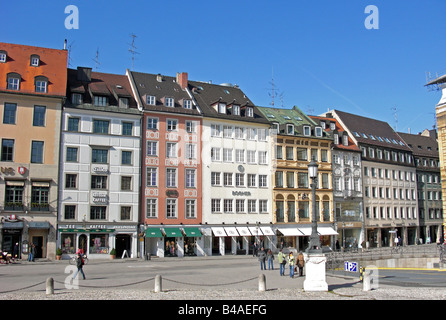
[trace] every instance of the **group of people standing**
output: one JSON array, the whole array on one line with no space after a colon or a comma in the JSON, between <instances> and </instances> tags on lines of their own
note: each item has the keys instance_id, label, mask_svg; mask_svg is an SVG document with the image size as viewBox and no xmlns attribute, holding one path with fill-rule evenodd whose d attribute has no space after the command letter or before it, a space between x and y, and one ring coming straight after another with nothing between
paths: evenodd
<instances>
[{"instance_id":1,"label":"group of people standing","mask_svg":"<svg viewBox=\"0 0 446 320\"><path fill-rule=\"evenodd\" d=\"M286 263L289 265L289 276L294 279L295 271L299 270L299 277L303 275L303 269L305 265L304 254L300 251L296 258L291 251L288 255L284 254L281 248L278 255L278 261L280 268L280 276L285 276ZM261 270L266 270L266 259L268 262L268 270L274 270L273 263L274 259L274 255L271 250L265 251L263 246L257 254L260 264Z\"/></svg>"}]
</instances>

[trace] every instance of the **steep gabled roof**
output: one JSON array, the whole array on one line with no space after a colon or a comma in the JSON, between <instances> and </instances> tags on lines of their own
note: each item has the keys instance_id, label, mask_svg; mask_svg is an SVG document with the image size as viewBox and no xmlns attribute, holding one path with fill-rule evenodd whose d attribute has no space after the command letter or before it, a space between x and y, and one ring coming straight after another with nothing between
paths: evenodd
<instances>
[{"instance_id":1,"label":"steep gabled roof","mask_svg":"<svg viewBox=\"0 0 446 320\"><path fill-rule=\"evenodd\" d=\"M435 158L439 158L438 141L428 136L424 136L419 134L410 134L406 133L398 132L398 134L408 145L412 149L412 153L416 156L428 157Z\"/></svg>"}]
</instances>

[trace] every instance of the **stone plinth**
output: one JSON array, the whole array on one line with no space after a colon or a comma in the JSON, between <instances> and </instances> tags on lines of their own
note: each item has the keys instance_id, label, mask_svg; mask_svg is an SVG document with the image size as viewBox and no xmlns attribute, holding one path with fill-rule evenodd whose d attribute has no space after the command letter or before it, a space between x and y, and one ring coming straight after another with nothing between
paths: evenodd
<instances>
[{"instance_id":1,"label":"stone plinth","mask_svg":"<svg viewBox=\"0 0 446 320\"><path fill-rule=\"evenodd\" d=\"M305 280L303 284L305 291L328 291L328 286L326 282L326 258L324 254L307 254L305 257Z\"/></svg>"}]
</instances>

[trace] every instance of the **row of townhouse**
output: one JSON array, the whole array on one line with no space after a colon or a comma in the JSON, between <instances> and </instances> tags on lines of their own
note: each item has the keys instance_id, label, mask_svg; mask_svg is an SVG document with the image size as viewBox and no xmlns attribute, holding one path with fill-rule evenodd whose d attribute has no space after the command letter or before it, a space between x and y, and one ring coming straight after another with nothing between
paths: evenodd
<instances>
[{"instance_id":1,"label":"row of townhouse","mask_svg":"<svg viewBox=\"0 0 446 320\"><path fill-rule=\"evenodd\" d=\"M319 167L315 201L319 231L323 246L355 246L365 240L369 246L390 246L395 236L401 236L405 244L440 239L442 210L436 139L428 136L396 134L388 124L335 110L320 116L308 116L296 107L289 109L256 106L237 85L192 81L184 71L174 77L130 71L122 75L94 72L89 67L67 68L67 51L0 43L1 170L0 177L0 248L10 253L17 242L25 256L33 243L37 249L36 256L54 259L57 247L69 255L81 249L92 258L107 258L113 248L118 256L141 257L148 255L164 256L250 254L254 242L275 251L283 247L306 248L311 234L312 199L308 170L309 161L315 160Z\"/></svg>"}]
</instances>

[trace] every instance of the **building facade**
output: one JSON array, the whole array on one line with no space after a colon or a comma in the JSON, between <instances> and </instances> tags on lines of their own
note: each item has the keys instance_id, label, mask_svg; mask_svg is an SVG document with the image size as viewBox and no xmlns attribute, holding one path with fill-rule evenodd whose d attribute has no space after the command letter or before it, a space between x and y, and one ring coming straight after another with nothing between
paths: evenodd
<instances>
[{"instance_id":1,"label":"building facade","mask_svg":"<svg viewBox=\"0 0 446 320\"><path fill-rule=\"evenodd\" d=\"M418 203L420 230L418 243L433 243L442 241L443 231L443 206L442 201L440 165L436 130L426 130L422 133L418 134L397 133L405 141L412 150L415 162L416 168L418 196Z\"/></svg>"},{"instance_id":2,"label":"building facade","mask_svg":"<svg viewBox=\"0 0 446 320\"><path fill-rule=\"evenodd\" d=\"M332 150L332 156L333 192L335 228L339 234L336 238L335 243L335 249L345 248L346 249L356 248L365 238L364 226L363 205L362 175L361 154L360 150L339 123L331 114L327 113L324 117L320 117L310 116L315 122L319 123L322 128L329 133L333 139Z\"/></svg>"},{"instance_id":3,"label":"building facade","mask_svg":"<svg viewBox=\"0 0 446 320\"><path fill-rule=\"evenodd\" d=\"M322 127L307 116L299 108L285 109L259 107L259 111L271 123L272 131L277 135L274 147L274 169L273 194L273 222L277 237L277 246L281 248L292 247L303 250L308 247L312 218L312 199L310 181L308 174L308 165L312 159L318 163L318 174L316 194L316 204L318 227L323 246L330 246L334 243L332 236L338 234L333 230L334 215L332 181L332 153L331 148L332 138Z\"/></svg>"},{"instance_id":4,"label":"building facade","mask_svg":"<svg viewBox=\"0 0 446 320\"><path fill-rule=\"evenodd\" d=\"M254 105L238 86L227 84L219 85L195 81L190 81L189 86L193 97L203 114L202 153L202 180L204 193L203 200L203 217L202 238L205 255L220 254L248 254L252 248L254 243L275 250L275 236L272 230L272 188L271 181L272 163L271 154L272 138L269 131L269 122L265 120Z\"/></svg>"},{"instance_id":5,"label":"building facade","mask_svg":"<svg viewBox=\"0 0 446 320\"><path fill-rule=\"evenodd\" d=\"M200 110L188 90L188 73L178 73L176 77L135 72L127 72L138 100L138 104L143 111L142 160L142 181L140 218L142 225L142 231L145 235L145 253L162 257L168 256L201 255L205 254L201 240L202 236L199 228L202 221L202 182L201 141L202 119Z\"/></svg>"},{"instance_id":6,"label":"building facade","mask_svg":"<svg viewBox=\"0 0 446 320\"><path fill-rule=\"evenodd\" d=\"M60 181L58 243L64 254L71 255L81 250L93 259L109 258L111 250L115 248L117 256L137 257L139 248L138 243L139 209L141 113L138 109L128 79L125 75L121 75L92 72L90 68L79 67L75 69L68 69L67 99L63 107L60 158Z\"/></svg>"},{"instance_id":7,"label":"building facade","mask_svg":"<svg viewBox=\"0 0 446 320\"><path fill-rule=\"evenodd\" d=\"M361 150L364 204L365 238L367 247L378 247L393 246L397 237L405 245L415 244L419 236L419 228L417 194L416 170L411 149L386 122L368 118L336 110L331 110L332 115L348 133L354 142Z\"/></svg>"},{"instance_id":8,"label":"building facade","mask_svg":"<svg viewBox=\"0 0 446 320\"><path fill-rule=\"evenodd\" d=\"M31 245L35 246L35 258L55 259L56 249L57 211L60 125L62 105L66 90L66 79L67 51L4 43L0 43L0 116L1 122L0 131L1 142L0 205L1 229L0 248L11 254L16 243L19 247L19 257L27 258Z\"/></svg>"}]
</instances>

